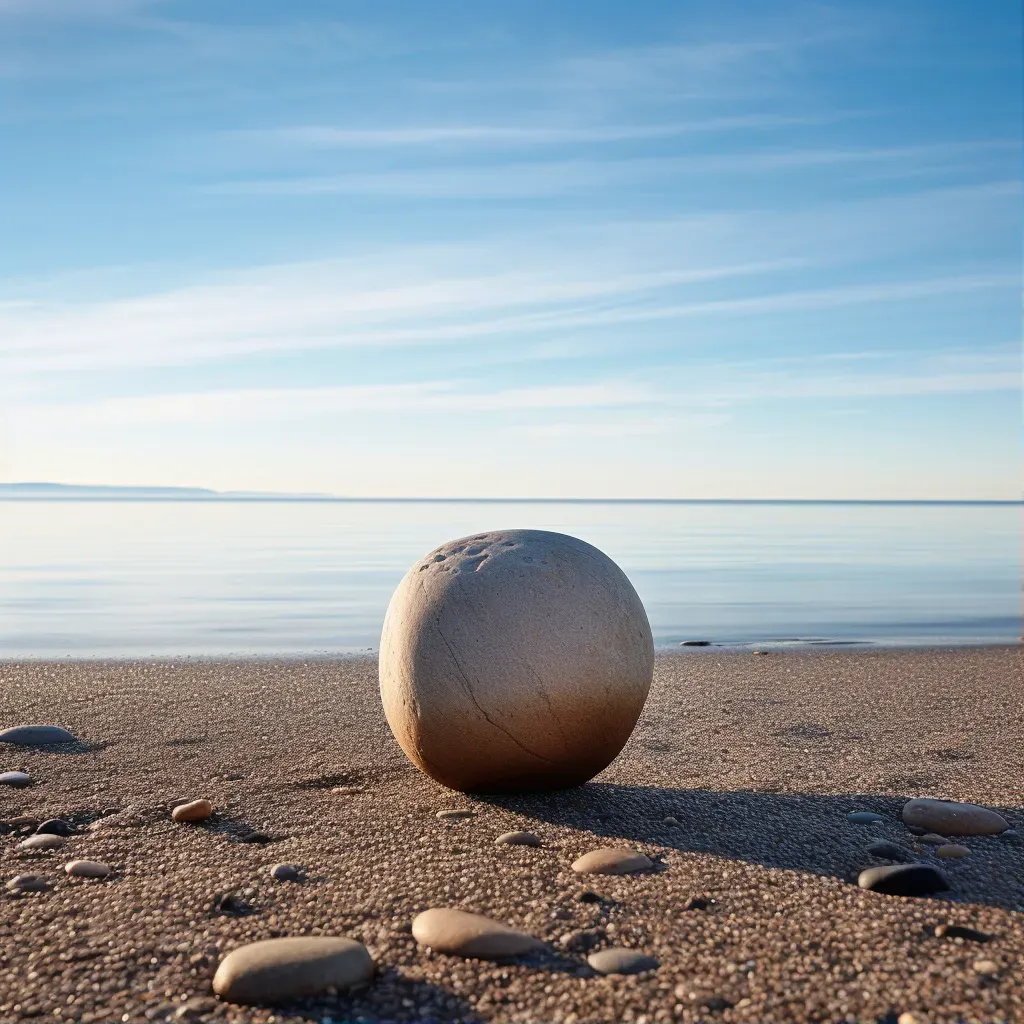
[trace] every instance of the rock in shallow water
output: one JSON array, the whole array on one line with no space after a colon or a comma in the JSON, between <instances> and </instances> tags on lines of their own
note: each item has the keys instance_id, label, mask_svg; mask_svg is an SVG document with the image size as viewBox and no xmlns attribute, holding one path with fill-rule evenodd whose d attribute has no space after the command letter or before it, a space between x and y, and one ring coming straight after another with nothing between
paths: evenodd
<instances>
[{"instance_id":1,"label":"rock in shallow water","mask_svg":"<svg viewBox=\"0 0 1024 1024\"><path fill-rule=\"evenodd\" d=\"M62 727L50 725L27 725L7 729L0 733L0 741L25 746L45 745L61 743L77 742L77 738L70 732Z\"/></svg>"},{"instance_id":2,"label":"rock in shallow water","mask_svg":"<svg viewBox=\"0 0 1024 1024\"><path fill-rule=\"evenodd\" d=\"M432 908L418 915L412 922L412 935L420 945L427 946L439 952L484 959L497 959L516 956L541 948L544 944L534 937L485 916L447 908Z\"/></svg>"},{"instance_id":3,"label":"rock in shallow water","mask_svg":"<svg viewBox=\"0 0 1024 1024\"><path fill-rule=\"evenodd\" d=\"M861 872L858 878L859 887L866 890L890 895L905 896L922 896L937 892L949 890L950 886L944 876L936 868L922 864L900 864L869 868Z\"/></svg>"},{"instance_id":4,"label":"rock in shallow water","mask_svg":"<svg viewBox=\"0 0 1024 1024\"><path fill-rule=\"evenodd\" d=\"M17 788L22 788L31 784L33 780L29 774L19 771L9 771L0 773L0 785L5 785Z\"/></svg>"},{"instance_id":5,"label":"rock in shallow water","mask_svg":"<svg viewBox=\"0 0 1024 1024\"><path fill-rule=\"evenodd\" d=\"M587 959L592 968L602 974L634 974L658 968L658 962L651 957L637 950L620 947L613 947L590 954Z\"/></svg>"},{"instance_id":6,"label":"rock in shallow water","mask_svg":"<svg viewBox=\"0 0 1024 1024\"><path fill-rule=\"evenodd\" d=\"M212 803L204 798L175 806L172 812L171 818L177 822L197 822L207 820L212 814L214 809Z\"/></svg>"},{"instance_id":7,"label":"rock in shallow water","mask_svg":"<svg viewBox=\"0 0 1024 1024\"><path fill-rule=\"evenodd\" d=\"M971 804L920 798L911 800L903 807L902 818L907 825L948 836L992 835L1004 832L1010 826L1003 817L990 809Z\"/></svg>"},{"instance_id":8,"label":"rock in shallow water","mask_svg":"<svg viewBox=\"0 0 1024 1024\"><path fill-rule=\"evenodd\" d=\"M649 858L635 849L627 848L602 848L592 851L577 859L572 865L572 871L581 874L626 874L651 868L654 864Z\"/></svg>"},{"instance_id":9,"label":"rock in shallow water","mask_svg":"<svg viewBox=\"0 0 1024 1024\"><path fill-rule=\"evenodd\" d=\"M224 1001L245 1004L271 1004L324 993L328 988L345 989L369 980L374 972L374 964L366 948L356 940L340 937L310 937L277 938L255 942L235 949L222 960L213 979L213 990Z\"/></svg>"},{"instance_id":10,"label":"rock in shallow water","mask_svg":"<svg viewBox=\"0 0 1024 1024\"><path fill-rule=\"evenodd\" d=\"M540 847L542 844L540 838L534 834L526 831L516 831L503 834L495 840L495 845L516 845L534 847Z\"/></svg>"},{"instance_id":11,"label":"rock in shallow water","mask_svg":"<svg viewBox=\"0 0 1024 1024\"><path fill-rule=\"evenodd\" d=\"M105 863L87 860L74 860L65 864L65 871L68 876L95 879L107 877L111 871L110 867Z\"/></svg>"}]
</instances>

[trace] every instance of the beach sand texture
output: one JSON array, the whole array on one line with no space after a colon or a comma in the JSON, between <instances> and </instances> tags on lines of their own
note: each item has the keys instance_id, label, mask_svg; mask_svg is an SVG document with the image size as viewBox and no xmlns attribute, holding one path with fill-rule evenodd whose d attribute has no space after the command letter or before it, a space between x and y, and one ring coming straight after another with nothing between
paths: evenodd
<instances>
[{"instance_id":1,"label":"beach sand texture","mask_svg":"<svg viewBox=\"0 0 1024 1024\"><path fill-rule=\"evenodd\" d=\"M596 780L576 791L475 798L444 790L408 764L383 721L374 659L1 663L0 727L48 721L71 729L82 743L46 749L0 745L0 771L23 770L36 780L29 788L0 787L0 817L65 818L80 828L60 850L18 852L19 834L0 835L4 880L32 872L49 880L48 892L0 895L0 1020L285 1020L703 1021L873 1021L908 1012L927 1022L1024 1020L1024 843L1018 835L967 837L968 857L940 860L899 821L904 800L921 795L976 802L996 809L1024 832L1024 723L1020 650L1009 648L784 652L763 657L705 649L659 656L647 708L623 754ZM214 1000L210 983L220 958L247 941L306 934L350 936L366 943L377 964L377 978L363 990L272 1007L242 1007ZM410 924L420 911L441 905L485 914L546 941L549 949L510 964L463 959L417 947ZM951 893L913 900L859 890L857 872L882 862L865 851L884 838L943 870ZM633 847L655 860L655 869L631 876L575 875L569 865L591 849ZM586 965L589 951L629 946L657 960L658 968L638 975L599 975ZM216 812L202 824L171 821L175 804L209 798ZM74 859L103 862L114 870L105 879L66 877L63 864ZM943 923L967 926L991 937L987 942L933 935ZM497 836L519 829L537 834L544 846L495 845ZM282 861L302 868L299 882L272 879L269 868ZM845 816L856 809L879 812L882 823L856 825ZM438 810L472 808L474 817L438 820Z\"/></svg>"}]
</instances>

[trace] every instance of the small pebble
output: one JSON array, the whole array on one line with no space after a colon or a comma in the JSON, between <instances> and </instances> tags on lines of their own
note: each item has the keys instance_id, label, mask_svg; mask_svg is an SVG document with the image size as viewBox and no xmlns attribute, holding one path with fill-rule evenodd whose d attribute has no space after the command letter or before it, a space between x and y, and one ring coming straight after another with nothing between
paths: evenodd
<instances>
[{"instance_id":1,"label":"small pebble","mask_svg":"<svg viewBox=\"0 0 1024 1024\"><path fill-rule=\"evenodd\" d=\"M869 868L861 872L858 878L859 888L875 892L898 896L921 896L950 889L948 882L938 870L928 865L920 864L899 864Z\"/></svg>"},{"instance_id":2,"label":"small pebble","mask_svg":"<svg viewBox=\"0 0 1024 1024\"><path fill-rule=\"evenodd\" d=\"M948 840L943 836L931 833L929 833L920 837L920 842L926 844L939 846L947 844Z\"/></svg>"},{"instance_id":3,"label":"small pebble","mask_svg":"<svg viewBox=\"0 0 1024 1024\"><path fill-rule=\"evenodd\" d=\"M908 851L896 844L884 840L873 843L867 847L867 851L871 856L898 862L904 862L910 859L910 855Z\"/></svg>"},{"instance_id":4,"label":"small pebble","mask_svg":"<svg viewBox=\"0 0 1024 1024\"><path fill-rule=\"evenodd\" d=\"M300 875L299 870L296 866L289 864L282 863L274 865L270 870L270 873L273 878L279 881L297 881Z\"/></svg>"},{"instance_id":5,"label":"small pebble","mask_svg":"<svg viewBox=\"0 0 1024 1024\"><path fill-rule=\"evenodd\" d=\"M999 971L999 965L992 960L986 959L978 959L973 964L973 970L980 975L989 976L996 975Z\"/></svg>"},{"instance_id":6,"label":"small pebble","mask_svg":"<svg viewBox=\"0 0 1024 1024\"><path fill-rule=\"evenodd\" d=\"M46 820L39 824L35 831L37 835L49 834L66 837L71 836L74 832L73 825L62 819L55 818Z\"/></svg>"},{"instance_id":7,"label":"small pebble","mask_svg":"<svg viewBox=\"0 0 1024 1024\"><path fill-rule=\"evenodd\" d=\"M859 824L867 824L884 821L885 820L883 816L874 812L864 811L851 811L846 816L848 821Z\"/></svg>"},{"instance_id":8,"label":"small pebble","mask_svg":"<svg viewBox=\"0 0 1024 1024\"><path fill-rule=\"evenodd\" d=\"M675 827L680 825L680 821L675 817L670 815L663 818L662 823L671 827Z\"/></svg>"},{"instance_id":9,"label":"small pebble","mask_svg":"<svg viewBox=\"0 0 1024 1024\"><path fill-rule=\"evenodd\" d=\"M477 812L467 809L452 809L450 810L441 810L436 813L436 817L441 820L456 820L474 817Z\"/></svg>"},{"instance_id":10,"label":"small pebble","mask_svg":"<svg viewBox=\"0 0 1024 1024\"><path fill-rule=\"evenodd\" d=\"M87 860L72 860L65 865L65 871L68 876L95 879L107 877L111 872L110 867L105 863Z\"/></svg>"},{"instance_id":11,"label":"small pebble","mask_svg":"<svg viewBox=\"0 0 1024 1024\"><path fill-rule=\"evenodd\" d=\"M57 849L64 846L67 841L65 837L54 834L37 834L25 839L19 843L17 848L19 851L46 850Z\"/></svg>"},{"instance_id":12,"label":"small pebble","mask_svg":"<svg viewBox=\"0 0 1024 1024\"><path fill-rule=\"evenodd\" d=\"M940 924L934 928L934 935L938 938L960 939L982 943L989 941L990 936L982 932L966 926L951 924Z\"/></svg>"},{"instance_id":13,"label":"small pebble","mask_svg":"<svg viewBox=\"0 0 1024 1024\"><path fill-rule=\"evenodd\" d=\"M943 859L959 859L969 856L970 852L969 848L963 845L957 844L946 844L938 847L935 852L936 857Z\"/></svg>"},{"instance_id":14,"label":"small pebble","mask_svg":"<svg viewBox=\"0 0 1024 1024\"><path fill-rule=\"evenodd\" d=\"M21 874L9 880L6 884L6 888L12 892L35 892L44 891L49 888L49 884L45 879L40 876L31 874Z\"/></svg>"},{"instance_id":15,"label":"small pebble","mask_svg":"<svg viewBox=\"0 0 1024 1024\"><path fill-rule=\"evenodd\" d=\"M0 741L20 745L31 746L73 742L77 742L77 738L70 732L62 727L50 725L28 725L6 729L0 733Z\"/></svg>"},{"instance_id":16,"label":"small pebble","mask_svg":"<svg viewBox=\"0 0 1024 1024\"><path fill-rule=\"evenodd\" d=\"M651 868L654 864L649 858L635 849L627 848L602 848L590 852L579 858L572 865L572 871L581 874L606 874L613 875L630 873Z\"/></svg>"},{"instance_id":17,"label":"small pebble","mask_svg":"<svg viewBox=\"0 0 1024 1024\"><path fill-rule=\"evenodd\" d=\"M516 845L534 847L540 847L542 844L541 839L533 833L525 831L513 831L499 836L495 841L495 845Z\"/></svg>"},{"instance_id":18,"label":"small pebble","mask_svg":"<svg viewBox=\"0 0 1024 1024\"><path fill-rule=\"evenodd\" d=\"M926 1018L911 1011L901 1013L897 1020L897 1024L926 1024Z\"/></svg>"},{"instance_id":19,"label":"small pebble","mask_svg":"<svg viewBox=\"0 0 1024 1024\"><path fill-rule=\"evenodd\" d=\"M449 908L433 908L419 914L412 922L412 934L417 943L439 952L481 959L498 959L515 956L542 948L543 943L534 937L485 916Z\"/></svg>"},{"instance_id":20,"label":"small pebble","mask_svg":"<svg viewBox=\"0 0 1024 1024\"><path fill-rule=\"evenodd\" d=\"M207 820L212 814L214 809L212 803L205 798L174 806L171 816L175 822L197 822Z\"/></svg>"},{"instance_id":21,"label":"small pebble","mask_svg":"<svg viewBox=\"0 0 1024 1024\"><path fill-rule=\"evenodd\" d=\"M33 781L31 776L26 773L19 771L7 771L0 774L0 785L5 785L17 788L22 788L30 785Z\"/></svg>"},{"instance_id":22,"label":"small pebble","mask_svg":"<svg viewBox=\"0 0 1024 1024\"><path fill-rule=\"evenodd\" d=\"M640 951L623 947L613 947L592 953L587 958L589 965L596 971L602 974L635 974L655 969L659 966L657 961Z\"/></svg>"},{"instance_id":23,"label":"small pebble","mask_svg":"<svg viewBox=\"0 0 1024 1024\"><path fill-rule=\"evenodd\" d=\"M679 646L700 647L710 646L712 642L705 640L690 640L681 642Z\"/></svg>"},{"instance_id":24,"label":"small pebble","mask_svg":"<svg viewBox=\"0 0 1024 1024\"><path fill-rule=\"evenodd\" d=\"M267 939L241 946L230 953L221 961L213 979L213 991L226 1002L246 1004L271 1004L327 993L328 989L339 991L370 980L374 972L374 963L364 945L350 938L305 936Z\"/></svg>"}]
</instances>

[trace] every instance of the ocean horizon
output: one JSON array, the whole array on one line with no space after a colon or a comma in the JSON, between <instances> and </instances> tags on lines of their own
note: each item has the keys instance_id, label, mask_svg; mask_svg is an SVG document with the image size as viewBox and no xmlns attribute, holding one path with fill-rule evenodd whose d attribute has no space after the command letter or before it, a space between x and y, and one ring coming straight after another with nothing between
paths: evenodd
<instances>
[{"instance_id":1,"label":"ocean horizon","mask_svg":"<svg viewBox=\"0 0 1024 1024\"><path fill-rule=\"evenodd\" d=\"M121 496L4 498L4 556L0 572L0 658L49 657L235 656L350 654L375 650L389 595L413 561L448 539L493 529L534 528L574 534L606 551L628 574L646 606L657 646L665 650L694 639L735 648L831 644L898 645L1011 643L1021 636L1019 502L729 499L439 499L254 496L202 498Z\"/></svg>"}]
</instances>

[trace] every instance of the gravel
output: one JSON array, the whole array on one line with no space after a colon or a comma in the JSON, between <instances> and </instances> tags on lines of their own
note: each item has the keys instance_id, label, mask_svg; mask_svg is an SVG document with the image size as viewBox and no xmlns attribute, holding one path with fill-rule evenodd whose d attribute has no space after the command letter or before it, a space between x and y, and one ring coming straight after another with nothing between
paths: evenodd
<instances>
[{"instance_id":1,"label":"gravel","mask_svg":"<svg viewBox=\"0 0 1024 1024\"><path fill-rule=\"evenodd\" d=\"M625 752L595 783L567 793L464 798L445 792L409 765L391 737L379 707L375 663L367 659L0 663L0 728L59 718L83 741L71 748L20 748L18 766L42 781L28 789L0 788L0 818L63 819L76 828L75 856L119 867L102 883L67 877L59 864L18 854L16 830L0 837L0 1020L133 1021L180 1019L276 1022L339 1020L721 1022L871 1021L908 1014L930 1023L1024 1020L1024 846L1004 836L967 836L970 857L941 862L952 891L914 900L860 890L857 875L874 864L866 840L896 842L924 864L940 862L899 820L906 799L922 796L974 802L994 809L1021 830L1019 751L1024 748L1020 654L1017 648L785 653L757 659L709 647L659 656L649 703ZM359 991L262 1008L210 1001L212 977L224 955L247 942L294 935L344 935L365 943L379 968L374 981ZM463 959L419 949L409 930L414 917L428 907L451 907L487 915L544 940L547 949L502 964ZM604 947L641 950L660 965L648 974L599 976L559 939L575 932L595 933ZM637 848L658 868L629 876L578 876L569 867L582 853L607 846ZM170 810L196 793L210 798L218 813L196 827L174 824ZM495 836L522 829L541 837L541 848L495 846ZM283 886L268 875L278 861L304 865L300 882ZM44 891L16 891L6 883L30 870L46 878ZM437 820L437 808L457 804L477 813L455 825ZM225 914L214 907L221 893L235 893L248 911ZM846 815L868 807L885 817L873 826L853 824ZM977 934L988 937L979 971ZM268 843L243 842L258 830Z\"/></svg>"}]
</instances>

